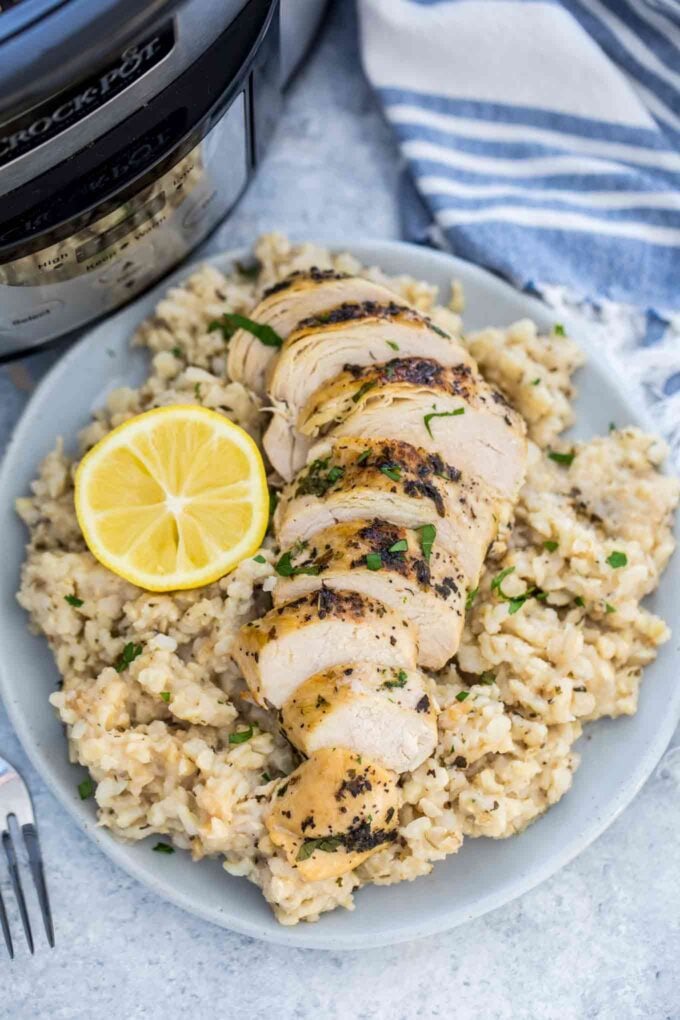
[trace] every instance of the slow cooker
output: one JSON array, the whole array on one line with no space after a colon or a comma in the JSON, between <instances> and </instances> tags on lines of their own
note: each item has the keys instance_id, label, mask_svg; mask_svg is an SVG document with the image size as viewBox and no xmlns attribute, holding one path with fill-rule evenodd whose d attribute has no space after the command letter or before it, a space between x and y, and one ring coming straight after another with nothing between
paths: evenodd
<instances>
[{"instance_id":1,"label":"slow cooker","mask_svg":"<svg viewBox=\"0 0 680 1020\"><path fill-rule=\"evenodd\" d=\"M81 326L124 303L158 279L195 247L233 207L258 165L279 113L282 86L301 56L323 12L324 0L0 0L0 359L20 353Z\"/></svg>"}]
</instances>

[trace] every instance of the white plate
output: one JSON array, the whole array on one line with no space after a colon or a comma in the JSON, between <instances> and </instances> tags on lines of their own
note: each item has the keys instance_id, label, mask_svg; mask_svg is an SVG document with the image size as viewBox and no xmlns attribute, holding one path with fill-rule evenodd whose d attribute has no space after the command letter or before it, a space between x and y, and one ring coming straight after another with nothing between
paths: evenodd
<instances>
[{"instance_id":1,"label":"white plate","mask_svg":"<svg viewBox=\"0 0 680 1020\"><path fill-rule=\"evenodd\" d=\"M28 633L26 616L15 601L26 531L12 509L15 498L26 493L39 463L62 434L71 450L75 435L113 387L138 384L145 377L146 352L127 348L130 336L169 286L187 277L193 267L185 267L146 296L93 330L60 360L38 388L14 433L0 476L0 531L3 549L0 564L0 646L3 655L0 688L10 718L33 763L68 812L114 862L167 899L205 919L250 936L284 944L322 949L359 949L404 941L449 929L504 904L536 885L569 861L601 833L632 799L660 759L680 715L680 690L674 667L677 637L661 649L658 660L646 670L638 712L635 717L601 721L587 728L589 739L581 742L582 761L570 792L525 832L508 840L468 839L459 853L436 865L431 876L385 888L369 887L357 893L355 912L336 910L313 925L279 926L256 886L226 874L216 859L195 864L183 852L167 858L151 853L152 840L132 845L119 844L105 829L97 828L93 800L81 802L76 789L84 771L68 763L64 733L47 700L59 677L45 640ZM492 324L502 326L527 315L546 328L553 324L544 307L473 265L427 249L389 242L343 245L366 264L377 264L390 273L407 273L439 285L443 297L453 276L463 280L466 297L465 325L468 330ZM654 429L634 399L614 377L601 352L589 347L586 336L576 337L589 356L588 366L580 372L577 437L606 433L609 421ZM679 634L680 557L674 557L658 592L647 601ZM225 270L243 251L209 260Z\"/></svg>"}]
</instances>

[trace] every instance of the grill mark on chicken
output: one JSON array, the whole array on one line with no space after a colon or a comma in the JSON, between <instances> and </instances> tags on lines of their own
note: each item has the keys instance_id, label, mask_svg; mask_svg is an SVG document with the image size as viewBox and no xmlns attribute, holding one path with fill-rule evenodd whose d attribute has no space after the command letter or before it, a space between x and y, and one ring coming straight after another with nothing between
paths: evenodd
<instances>
[{"instance_id":1,"label":"grill mark on chicken","mask_svg":"<svg viewBox=\"0 0 680 1020\"><path fill-rule=\"evenodd\" d=\"M368 395L376 386L403 383L427 387L433 390L460 397L467 401L473 398L481 403L487 403L489 399L484 392L479 391L480 377L475 373L470 365L463 363L451 366L445 366L432 359L419 357L393 358L384 364L364 366L348 363L342 367L354 380L372 384L371 389L365 391ZM495 403L499 402L493 395L495 391L491 391L491 396Z\"/></svg>"},{"instance_id":2,"label":"grill mark on chicken","mask_svg":"<svg viewBox=\"0 0 680 1020\"><path fill-rule=\"evenodd\" d=\"M329 269L321 269L318 267L314 266L307 270L298 270L291 273L283 280L271 286L264 291L262 297L263 299L272 295L283 292L292 286L301 279L306 278L311 279L313 282L318 283L328 280L334 280L349 279L348 274Z\"/></svg>"},{"instance_id":3,"label":"grill mark on chicken","mask_svg":"<svg viewBox=\"0 0 680 1020\"><path fill-rule=\"evenodd\" d=\"M421 497L432 500L439 517L445 517L445 512L444 503L441 494L435 485L431 483L408 479L403 484L403 490L406 495L415 498Z\"/></svg>"},{"instance_id":4,"label":"grill mark on chicken","mask_svg":"<svg viewBox=\"0 0 680 1020\"><path fill-rule=\"evenodd\" d=\"M445 516L444 498L436 482L437 477L445 481L459 482L462 476L460 470L444 461L438 454L432 454L399 440L383 440L373 444L376 449L366 450L360 462L348 463L346 457L329 456L315 460L298 474L294 493L295 497L312 494L320 497L358 483L361 478L381 470L397 468L400 476L390 491L397 492L401 489L408 497L429 499L433 504L439 517Z\"/></svg>"},{"instance_id":5,"label":"grill mark on chicken","mask_svg":"<svg viewBox=\"0 0 680 1020\"><path fill-rule=\"evenodd\" d=\"M354 535L347 536L341 546L334 546L329 542L313 544L305 550L306 556L294 564L300 569L313 568L315 576L324 575L349 549L357 554L350 559L349 566L353 569L367 568L368 556L375 553L380 556L382 570L392 571L405 578L414 577L421 589L434 591L436 595L445 601L458 594L465 578L461 572L456 579L448 575L433 586L430 564L421 556L415 554L412 547L402 550L391 551L394 545L407 538L409 530L375 517L370 523L358 529ZM326 590L325 600L334 591L322 585L319 595ZM342 595L351 596L351 592L342 590ZM434 553L435 562L439 557L439 553Z\"/></svg>"},{"instance_id":6,"label":"grill mark on chicken","mask_svg":"<svg viewBox=\"0 0 680 1020\"><path fill-rule=\"evenodd\" d=\"M398 319L422 325L423 329L428 329L428 321L417 312L395 302L383 303L372 300L366 300L361 302L346 301L325 312L310 316L300 321L297 326L295 332L317 328L326 325L336 325L366 318L387 319Z\"/></svg>"},{"instance_id":7,"label":"grill mark on chicken","mask_svg":"<svg viewBox=\"0 0 680 1020\"><path fill-rule=\"evenodd\" d=\"M387 830L383 828L372 830L369 822L364 820L350 828L341 838L343 844L348 851L362 853L387 843L393 842L397 839L398 833L396 829Z\"/></svg>"},{"instance_id":8,"label":"grill mark on chicken","mask_svg":"<svg viewBox=\"0 0 680 1020\"><path fill-rule=\"evenodd\" d=\"M339 801L343 800L348 793L353 799L372 789L372 783L365 774L355 775L350 774L355 771L350 769L349 778L343 780L335 795L335 799Z\"/></svg>"},{"instance_id":9,"label":"grill mark on chicken","mask_svg":"<svg viewBox=\"0 0 680 1020\"><path fill-rule=\"evenodd\" d=\"M355 380L364 379L368 381L373 381L377 384L402 382L442 389L447 369L436 361L426 358L411 357L407 358L394 358L383 364L366 366L347 364L343 367ZM455 371L468 367L461 365L447 371Z\"/></svg>"},{"instance_id":10,"label":"grill mark on chicken","mask_svg":"<svg viewBox=\"0 0 680 1020\"><path fill-rule=\"evenodd\" d=\"M382 618L388 610L380 603L356 592L331 590L323 587L318 593L304 595L272 610L281 616L306 605L313 609L320 618L330 615L341 617L351 616L357 619L363 619L369 611ZM260 626L260 619L246 623L245 628L256 628ZM311 613L304 618L309 621L315 615Z\"/></svg>"}]
</instances>

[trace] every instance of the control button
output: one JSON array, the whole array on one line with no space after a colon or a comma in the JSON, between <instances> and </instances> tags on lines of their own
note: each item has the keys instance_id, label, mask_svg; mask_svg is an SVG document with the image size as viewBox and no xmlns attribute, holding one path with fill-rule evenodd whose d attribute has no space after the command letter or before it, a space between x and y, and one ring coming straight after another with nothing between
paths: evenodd
<instances>
[{"instance_id":1,"label":"control button","mask_svg":"<svg viewBox=\"0 0 680 1020\"><path fill-rule=\"evenodd\" d=\"M123 283L131 276L141 271L146 272L148 268L153 267L153 249L148 243L141 246L131 246L121 253L97 278L97 282L104 286L108 286Z\"/></svg>"},{"instance_id":2,"label":"control button","mask_svg":"<svg viewBox=\"0 0 680 1020\"><path fill-rule=\"evenodd\" d=\"M17 313L8 319L4 314L0 320L0 334L5 334L27 332L32 332L34 325L37 321L52 317L64 306L64 302L60 300L54 300L41 304L33 305L30 310L23 313Z\"/></svg>"}]
</instances>

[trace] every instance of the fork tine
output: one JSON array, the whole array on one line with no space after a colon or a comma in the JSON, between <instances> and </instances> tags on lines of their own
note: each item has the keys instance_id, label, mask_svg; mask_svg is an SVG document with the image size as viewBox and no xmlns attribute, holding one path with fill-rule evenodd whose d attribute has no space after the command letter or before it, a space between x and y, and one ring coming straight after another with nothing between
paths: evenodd
<instances>
[{"instance_id":1,"label":"fork tine","mask_svg":"<svg viewBox=\"0 0 680 1020\"><path fill-rule=\"evenodd\" d=\"M4 901L0 890L0 925L2 929L6 946L10 957L12 960L14 957L14 950L7 916Z\"/></svg>"},{"instance_id":2,"label":"fork tine","mask_svg":"<svg viewBox=\"0 0 680 1020\"><path fill-rule=\"evenodd\" d=\"M5 830L2 834L2 840L7 860L12 885L30 952L34 955L34 946L31 928L20 878L15 848L9 831Z\"/></svg>"},{"instance_id":3,"label":"fork tine","mask_svg":"<svg viewBox=\"0 0 680 1020\"><path fill-rule=\"evenodd\" d=\"M44 872L43 860L36 826L30 823L22 826L22 833L28 855L29 863L42 915L45 930L50 947L54 949L55 941L53 923Z\"/></svg>"}]
</instances>

